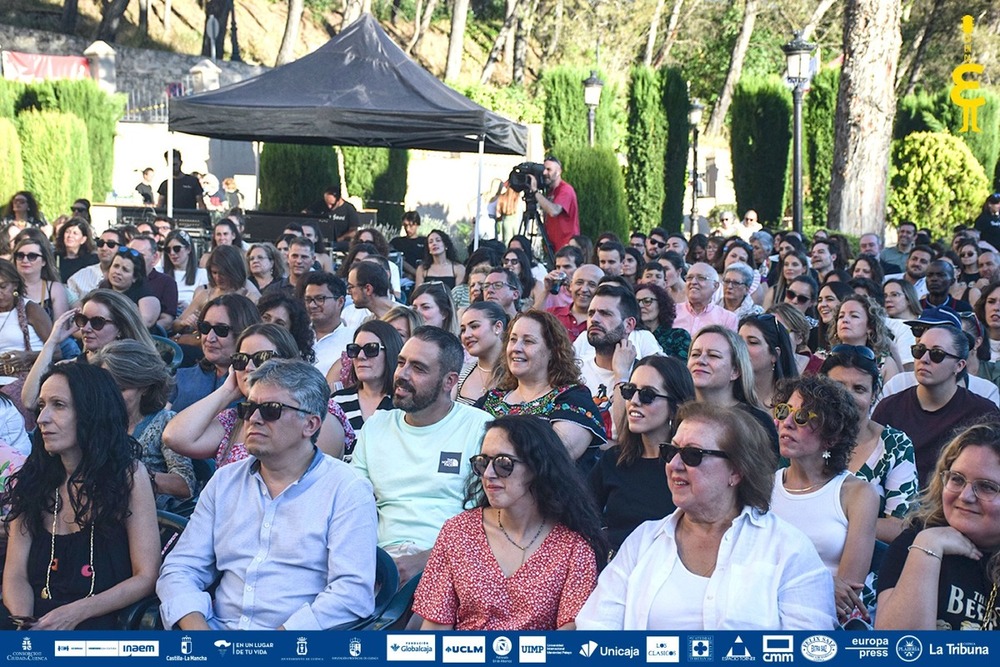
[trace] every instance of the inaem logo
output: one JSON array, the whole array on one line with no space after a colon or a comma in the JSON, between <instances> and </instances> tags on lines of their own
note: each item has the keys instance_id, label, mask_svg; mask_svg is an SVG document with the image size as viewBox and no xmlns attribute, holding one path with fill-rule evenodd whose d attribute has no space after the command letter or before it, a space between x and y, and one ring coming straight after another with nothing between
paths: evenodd
<instances>
[{"instance_id":1,"label":"inaem logo","mask_svg":"<svg viewBox=\"0 0 1000 667\"><path fill-rule=\"evenodd\" d=\"M579 654L589 658L592 656L595 651L599 646L596 642L592 641L588 641L587 643L582 645Z\"/></svg>"},{"instance_id":2,"label":"inaem logo","mask_svg":"<svg viewBox=\"0 0 1000 667\"><path fill-rule=\"evenodd\" d=\"M218 648L220 656L225 656L228 648L232 646L232 643L224 639L219 639L214 642L214 646Z\"/></svg>"}]
</instances>

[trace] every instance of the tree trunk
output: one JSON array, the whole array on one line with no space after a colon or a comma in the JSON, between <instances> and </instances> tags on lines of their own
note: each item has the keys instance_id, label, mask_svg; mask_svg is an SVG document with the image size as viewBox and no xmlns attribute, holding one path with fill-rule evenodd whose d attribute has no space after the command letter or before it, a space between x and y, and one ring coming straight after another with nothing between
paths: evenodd
<instances>
[{"instance_id":1,"label":"tree trunk","mask_svg":"<svg viewBox=\"0 0 1000 667\"><path fill-rule=\"evenodd\" d=\"M276 67L286 64L294 60L294 48L299 39L299 31L303 12L304 0L288 0L288 13L283 36L275 64Z\"/></svg>"},{"instance_id":2,"label":"tree trunk","mask_svg":"<svg viewBox=\"0 0 1000 667\"><path fill-rule=\"evenodd\" d=\"M660 68L668 57L673 44L676 40L677 33L677 29L684 0L675 0L675 1L668 24L663 45L660 51L652 63L653 68ZM691 6L696 7L698 0L694 0Z\"/></svg>"},{"instance_id":3,"label":"tree trunk","mask_svg":"<svg viewBox=\"0 0 1000 667\"><path fill-rule=\"evenodd\" d=\"M149 13L149 0L139 0L139 23L138 27L140 34L144 36L148 35L149 31L148 17Z\"/></svg>"},{"instance_id":4,"label":"tree trunk","mask_svg":"<svg viewBox=\"0 0 1000 667\"><path fill-rule=\"evenodd\" d=\"M653 16L651 20L648 34L643 62L646 67L650 67L652 63L654 52L654 48L663 9L665 4L665 0L657 0Z\"/></svg>"},{"instance_id":5,"label":"tree trunk","mask_svg":"<svg viewBox=\"0 0 1000 667\"><path fill-rule=\"evenodd\" d=\"M802 39L808 41L812 34L813 34L827 12L835 4L836 0L821 0L808 22L802 30Z\"/></svg>"},{"instance_id":6,"label":"tree trunk","mask_svg":"<svg viewBox=\"0 0 1000 667\"><path fill-rule=\"evenodd\" d=\"M507 40L504 45L503 60L508 63L512 63L514 56L514 40L512 35L508 35ZM516 18L516 12L520 3L520 0L506 0L507 12L507 18L505 18L505 22L513 16Z\"/></svg>"},{"instance_id":7,"label":"tree trunk","mask_svg":"<svg viewBox=\"0 0 1000 667\"><path fill-rule=\"evenodd\" d=\"M514 39L514 56L512 70L512 80L515 85L523 86L525 78L525 71L528 47L539 0L530 0L521 5L520 15L517 21Z\"/></svg>"},{"instance_id":8,"label":"tree trunk","mask_svg":"<svg viewBox=\"0 0 1000 667\"><path fill-rule=\"evenodd\" d=\"M508 37L513 29L516 20L517 12L517 7L523 0L516 0L514 12L509 13L495 40L485 63L480 79L480 84L483 85L487 83L491 77L496 63L500 58L501 52L508 41Z\"/></svg>"},{"instance_id":9,"label":"tree trunk","mask_svg":"<svg viewBox=\"0 0 1000 667\"><path fill-rule=\"evenodd\" d=\"M66 34L74 34L76 30L78 15L78 0L65 0L62 13L60 30Z\"/></svg>"},{"instance_id":10,"label":"tree trunk","mask_svg":"<svg viewBox=\"0 0 1000 667\"><path fill-rule=\"evenodd\" d=\"M343 14L342 29L356 21L365 11L364 3L363 0L345 0Z\"/></svg>"},{"instance_id":11,"label":"tree trunk","mask_svg":"<svg viewBox=\"0 0 1000 667\"><path fill-rule=\"evenodd\" d=\"M230 13L233 8L233 0L209 0L206 4L206 26L203 32L203 37L202 56L207 57L211 57L211 41L208 35L207 25L209 16L215 16L219 25L219 30L216 39L216 57L219 61L223 59L225 41L230 19Z\"/></svg>"},{"instance_id":12,"label":"tree trunk","mask_svg":"<svg viewBox=\"0 0 1000 667\"><path fill-rule=\"evenodd\" d=\"M116 39L116 35L122 18L129 4L129 0L104 0L102 15L102 19L98 29L97 39L110 43L114 43Z\"/></svg>"},{"instance_id":13,"label":"tree trunk","mask_svg":"<svg viewBox=\"0 0 1000 667\"><path fill-rule=\"evenodd\" d=\"M552 25L552 35L545 51L545 60L550 60L554 57L561 37L561 30L563 21L564 9L564 0L556 0L553 14Z\"/></svg>"},{"instance_id":14,"label":"tree trunk","mask_svg":"<svg viewBox=\"0 0 1000 667\"><path fill-rule=\"evenodd\" d=\"M170 36L171 30L172 0L165 0L163 22L163 29L164 37Z\"/></svg>"},{"instance_id":15,"label":"tree trunk","mask_svg":"<svg viewBox=\"0 0 1000 667\"><path fill-rule=\"evenodd\" d=\"M423 19L419 31L415 34L410 46L410 52L416 49L423 37L430 30L430 24L434 14L438 0L428 0L423 15Z\"/></svg>"},{"instance_id":16,"label":"tree trunk","mask_svg":"<svg viewBox=\"0 0 1000 667\"><path fill-rule=\"evenodd\" d=\"M901 46L899 0L848 0L845 5L843 48L844 56L837 102L833 169L828 210L829 228L853 234L865 232L882 233L885 222L888 172L893 123L896 106L894 87L897 65Z\"/></svg>"},{"instance_id":17,"label":"tree trunk","mask_svg":"<svg viewBox=\"0 0 1000 667\"><path fill-rule=\"evenodd\" d=\"M747 0L742 23L732 53L728 72L719 98L713 109L705 131L707 135L717 135L721 133L727 112L732 99L733 93L742 73L742 69L752 35L759 6L759 0Z\"/></svg>"},{"instance_id":18,"label":"tree trunk","mask_svg":"<svg viewBox=\"0 0 1000 667\"><path fill-rule=\"evenodd\" d=\"M416 45L420 38L420 30L423 4L423 0L416 0L414 11L414 24L413 33L410 40L404 49L404 51L407 55L411 54L413 49Z\"/></svg>"},{"instance_id":19,"label":"tree trunk","mask_svg":"<svg viewBox=\"0 0 1000 667\"><path fill-rule=\"evenodd\" d=\"M915 38L910 50L910 59L906 66L899 69L900 75L908 71L904 95L909 95L913 93L917 82L921 74L923 59L937 23L937 17L942 4L942 0L936 0L929 12L919 33Z\"/></svg>"},{"instance_id":20,"label":"tree trunk","mask_svg":"<svg viewBox=\"0 0 1000 667\"><path fill-rule=\"evenodd\" d=\"M401 12L401 6L402 0L392 0L391 18L390 21L393 26L396 26Z\"/></svg>"},{"instance_id":21,"label":"tree trunk","mask_svg":"<svg viewBox=\"0 0 1000 667\"><path fill-rule=\"evenodd\" d=\"M445 81L453 81L459 78L461 71L462 59L464 51L464 41L469 4L469 0L455 0L452 14L451 27L445 74Z\"/></svg>"}]
</instances>

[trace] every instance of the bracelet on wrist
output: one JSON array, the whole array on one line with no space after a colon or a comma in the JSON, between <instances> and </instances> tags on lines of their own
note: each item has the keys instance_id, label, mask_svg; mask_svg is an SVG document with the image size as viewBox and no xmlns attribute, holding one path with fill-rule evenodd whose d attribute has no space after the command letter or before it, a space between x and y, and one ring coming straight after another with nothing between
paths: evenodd
<instances>
[{"instance_id":1,"label":"bracelet on wrist","mask_svg":"<svg viewBox=\"0 0 1000 667\"><path fill-rule=\"evenodd\" d=\"M943 560L941 555L931 550L918 545L911 545L906 549L909 551L915 549L941 561Z\"/></svg>"}]
</instances>

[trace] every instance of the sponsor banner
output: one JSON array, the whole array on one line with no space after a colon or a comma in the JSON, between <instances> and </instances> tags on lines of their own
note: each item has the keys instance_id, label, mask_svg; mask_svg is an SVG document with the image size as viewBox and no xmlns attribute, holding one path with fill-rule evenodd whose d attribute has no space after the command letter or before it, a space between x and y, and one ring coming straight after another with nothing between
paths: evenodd
<instances>
[{"instance_id":1,"label":"sponsor banner","mask_svg":"<svg viewBox=\"0 0 1000 667\"><path fill-rule=\"evenodd\" d=\"M702 667L738 667L732 663L756 663L751 667L765 667L764 663L790 663L805 667L821 664L825 667L869 665L891 667L910 664L955 667L995 667L1000 650L1000 638L991 633L951 632L730 632L590 632L404 632L143 632L123 633L69 632L0 632L0 651L8 663L28 662L87 663L112 666L130 658L142 665L172 664L273 665L284 663L324 663L350 667L350 663L457 664L501 666L529 665L582 666L669 664Z\"/></svg>"},{"instance_id":2,"label":"sponsor banner","mask_svg":"<svg viewBox=\"0 0 1000 667\"><path fill-rule=\"evenodd\" d=\"M25 53L5 50L0 53L0 61L5 79L28 83L54 79L81 79L90 78L90 71L87 59L81 56L63 56Z\"/></svg>"}]
</instances>

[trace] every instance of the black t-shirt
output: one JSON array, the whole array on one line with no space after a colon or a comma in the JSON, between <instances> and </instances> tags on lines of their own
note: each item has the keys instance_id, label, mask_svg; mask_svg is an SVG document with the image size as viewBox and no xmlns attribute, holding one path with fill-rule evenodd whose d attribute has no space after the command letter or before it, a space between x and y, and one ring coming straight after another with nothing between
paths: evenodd
<instances>
[{"instance_id":1,"label":"black t-shirt","mask_svg":"<svg viewBox=\"0 0 1000 667\"><path fill-rule=\"evenodd\" d=\"M144 204L153 204L154 200L153 191L151 185L142 181L134 188L141 196Z\"/></svg>"},{"instance_id":2,"label":"black t-shirt","mask_svg":"<svg viewBox=\"0 0 1000 667\"><path fill-rule=\"evenodd\" d=\"M974 224L974 228L980 232L980 239L989 243L996 248L1000 249L1000 215L996 216L992 216L989 212L983 212L977 218Z\"/></svg>"},{"instance_id":3,"label":"black t-shirt","mask_svg":"<svg viewBox=\"0 0 1000 667\"><path fill-rule=\"evenodd\" d=\"M411 238L403 236L393 238L390 244L394 249L402 253L405 262L416 268L422 261L424 257L426 249L426 237L422 236Z\"/></svg>"},{"instance_id":4,"label":"black t-shirt","mask_svg":"<svg viewBox=\"0 0 1000 667\"><path fill-rule=\"evenodd\" d=\"M676 509L668 486L664 463L659 458L651 459L641 458L626 466L619 466L617 462L621 447L615 446L605 451L589 476L590 485L603 516L603 523L607 530L607 535L612 547L617 550L634 529L646 521L662 519Z\"/></svg>"},{"instance_id":5,"label":"black t-shirt","mask_svg":"<svg viewBox=\"0 0 1000 667\"><path fill-rule=\"evenodd\" d=\"M350 203L346 201L336 208L329 208L324 200L319 200L309 207L306 212L322 218L327 218L331 223L333 234L332 242L346 241L345 235L352 230L356 230L360 225L360 220L356 208Z\"/></svg>"},{"instance_id":6,"label":"black t-shirt","mask_svg":"<svg viewBox=\"0 0 1000 667\"><path fill-rule=\"evenodd\" d=\"M979 630L983 620L986 604L992 587L986 569L990 554L984 554L980 561L957 555L943 555L938 585L937 630ZM932 558L927 554L908 551L908 547L913 543L919 531L914 528L907 528L889 546L879 571L878 582L878 593L896 587L907 558L911 553L914 558Z\"/></svg>"},{"instance_id":7,"label":"black t-shirt","mask_svg":"<svg viewBox=\"0 0 1000 667\"><path fill-rule=\"evenodd\" d=\"M203 189L198 179L190 174L182 174L174 180L173 207L179 209L198 209L198 201L202 201ZM160 196L167 197L167 182L165 179L160 185L157 192Z\"/></svg>"}]
</instances>

